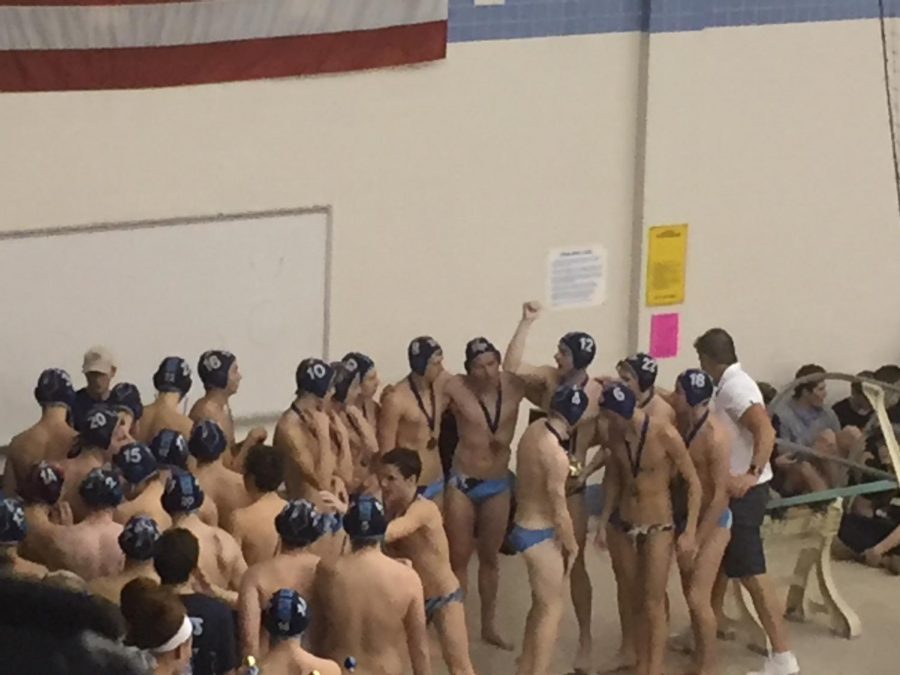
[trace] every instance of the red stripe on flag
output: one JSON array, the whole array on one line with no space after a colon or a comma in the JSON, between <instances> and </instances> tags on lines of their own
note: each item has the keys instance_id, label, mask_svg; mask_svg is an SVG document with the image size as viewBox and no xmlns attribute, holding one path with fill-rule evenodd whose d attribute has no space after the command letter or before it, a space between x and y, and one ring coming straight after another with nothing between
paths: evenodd
<instances>
[{"instance_id":1,"label":"red stripe on flag","mask_svg":"<svg viewBox=\"0 0 900 675\"><path fill-rule=\"evenodd\" d=\"M446 57L447 21L435 22L374 30L262 39L180 46L84 50L0 51L0 91L10 92L144 88L202 84L230 81L275 78L396 66L440 59Z\"/></svg>"}]
</instances>

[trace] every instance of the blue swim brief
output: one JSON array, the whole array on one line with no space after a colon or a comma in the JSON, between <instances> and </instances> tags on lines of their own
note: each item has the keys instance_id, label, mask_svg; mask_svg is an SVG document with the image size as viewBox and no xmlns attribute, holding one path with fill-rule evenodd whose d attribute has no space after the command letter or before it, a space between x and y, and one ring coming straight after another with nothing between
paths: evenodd
<instances>
[{"instance_id":1,"label":"blue swim brief","mask_svg":"<svg viewBox=\"0 0 900 675\"><path fill-rule=\"evenodd\" d=\"M448 484L465 494L476 507L486 501L512 488L511 473L502 479L481 479L473 478L452 469Z\"/></svg>"},{"instance_id":2,"label":"blue swim brief","mask_svg":"<svg viewBox=\"0 0 900 675\"><path fill-rule=\"evenodd\" d=\"M534 546L555 537L555 527L536 530L524 528L516 524L508 536L508 541L517 552L522 553Z\"/></svg>"},{"instance_id":3,"label":"blue swim brief","mask_svg":"<svg viewBox=\"0 0 900 675\"><path fill-rule=\"evenodd\" d=\"M463 602L463 590L459 588L448 595L425 599L425 611L427 623L431 623L434 616L437 611L453 602Z\"/></svg>"}]
</instances>

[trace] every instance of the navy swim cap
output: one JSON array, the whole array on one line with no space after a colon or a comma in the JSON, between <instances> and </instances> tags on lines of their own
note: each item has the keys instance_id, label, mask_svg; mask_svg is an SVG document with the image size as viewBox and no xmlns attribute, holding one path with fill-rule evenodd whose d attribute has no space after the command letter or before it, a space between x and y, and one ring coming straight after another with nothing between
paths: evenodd
<instances>
[{"instance_id":1,"label":"navy swim cap","mask_svg":"<svg viewBox=\"0 0 900 675\"><path fill-rule=\"evenodd\" d=\"M596 342L589 334L582 332L569 332L559 340L559 344L568 348L572 355L573 359L573 365L575 369L585 369L590 365L596 354Z\"/></svg>"},{"instance_id":2,"label":"navy swim cap","mask_svg":"<svg viewBox=\"0 0 900 675\"><path fill-rule=\"evenodd\" d=\"M333 399L339 403L345 403L349 394L349 391L356 377L356 373L349 370L344 362L337 362L331 365L334 373L332 383L334 388Z\"/></svg>"},{"instance_id":3,"label":"navy swim cap","mask_svg":"<svg viewBox=\"0 0 900 675\"><path fill-rule=\"evenodd\" d=\"M153 377L154 386L160 393L170 393L177 392L183 397L188 393L192 386L191 369L187 362L179 357L172 356L164 358Z\"/></svg>"},{"instance_id":4,"label":"navy swim cap","mask_svg":"<svg viewBox=\"0 0 900 675\"><path fill-rule=\"evenodd\" d=\"M123 494L118 475L110 469L93 469L79 486L79 494L87 506L97 509L117 507L123 501Z\"/></svg>"},{"instance_id":5,"label":"navy swim cap","mask_svg":"<svg viewBox=\"0 0 900 675\"><path fill-rule=\"evenodd\" d=\"M295 377L298 395L306 393L311 394L319 398L325 398L331 386L334 374L334 370L331 365L320 359L309 358L303 360L297 368Z\"/></svg>"},{"instance_id":6,"label":"navy swim cap","mask_svg":"<svg viewBox=\"0 0 900 675\"><path fill-rule=\"evenodd\" d=\"M684 393L687 402L689 406L694 407L707 402L712 398L714 390L714 384L711 376L700 369L689 369L680 374L677 379L677 384Z\"/></svg>"},{"instance_id":7,"label":"navy swim cap","mask_svg":"<svg viewBox=\"0 0 900 675\"><path fill-rule=\"evenodd\" d=\"M118 383L111 390L107 403L115 409L124 411L130 413L135 420L139 420L143 414L143 408L140 393L136 386L130 383Z\"/></svg>"},{"instance_id":8,"label":"navy swim cap","mask_svg":"<svg viewBox=\"0 0 900 675\"><path fill-rule=\"evenodd\" d=\"M24 540L27 533L27 528L24 509L21 502L17 499L10 498L6 498L0 501L0 544L13 544Z\"/></svg>"},{"instance_id":9,"label":"navy swim cap","mask_svg":"<svg viewBox=\"0 0 900 675\"><path fill-rule=\"evenodd\" d=\"M161 500L164 510L171 515L198 510L202 506L205 497L204 493L196 479L192 474L186 471L175 469L167 480L164 493Z\"/></svg>"},{"instance_id":10,"label":"navy swim cap","mask_svg":"<svg viewBox=\"0 0 900 675\"><path fill-rule=\"evenodd\" d=\"M638 353L624 359L619 362L618 366L627 368L633 372L636 378L639 389L644 393L654 386L658 372L658 365L655 359L646 353Z\"/></svg>"},{"instance_id":11,"label":"navy swim cap","mask_svg":"<svg viewBox=\"0 0 900 675\"><path fill-rule=\"evenodd\" d=\"M264 611L264 624L269 633L274 636L284 638L300 635L309 626L310 614L307 602L293 589L280 589L273 595Z\"/></svg>"},{"instance_id":12,"label":"navy swim cap","mask_svg":"<svg viewBox=\"0 0 900 675\"><path fill-rule=\"evenodd\" d=\"M472 364L476 358L486 353L494 353L499 361L501 360L501 355L499 351L490 341L483 337L477 337L467 343L465 351L465 361L464 365L467 372L471 370Z\"/></svg>"},{"instance_id":13,"label":"navy swim cap","mask_svg":"<svg viewBox=\"0 0 900 675\"><path fill-rule=\"evenodd\" d=\"M42 461L37 464L33 465L28 474L24 483L20 488L21 495L29 502L49 504L50 505L56 504L60 497L62 492L64 477L64 472L59 465L51 464L46 461Z\"/></svg>"},{"instance_id":14,"label":"navy swim cap","mask_svg":"<svg viewBox=\"0 0 900 675\"><path fill-rule=\"evenodd\" d=\"M106 450L110 447L115 432L119 424L119 418L117 412L106 404L100 404L91 408L86 415L81 426L83 430L80 434L80 442L83 447L91 447Z\"/></svg>"},{"instance_id":15,"label":"navy swim cap","mask_svg":"<svg viewBox=\"0 0 900 675\"><path fill-rule=\"evenodd\" d=\"M621 417L628 420L632 419L637 405L635 395L630 388L623 384L619 383L613 383L603 388L603 397L600 403L600 407Z\"/></svg>"},{"instance_id":16,"label":"navy swim cap","mask_svg":"<svg viewBox=\"0 0 900 675\"><path fill-rule=\"evenodd\" d=\"M323 534L319 521L319 516L313 504L306 500L292 500L287 503L275 519L275 526L281 540L289 546L299 548L307 546L315 542Z\"/></svg>"},{"instance_id":17,"label":"navy swim cap","mask_svg":"<svg viewBox=\"0 0 900 675\"><path fill-rule=\"evenodd\" d=\"M343 357L342 362L348 370L357 374L361 382L370 370L375 366L374 362L371 358L364 354L356 352L352 352L347 354Z\"/></svg>"},{"instance_id":18,"label":"navy swim cap","mask_svg":"<svg viewBox=\"0 0 900 675\"><path fill-rule=\"evenodd\" d=\"M57 368L43 370L40 375L34 391L35 400L42 406L51 405L64 405L70 408L74 405L75 393L71 378L65 370Z\"/></svg>"},{"instance_id":19,"label":"navy swim cap","mask_svg":"<svg viewBox=\"0 0 900 675\"><path fill-rule=\"evenodd\" d=\"M227 447L227 439L221 427L214 420L205 420L195 425L193 429L188 444L190 454L202 462L212 462L219 458Z\"/></svg>"},{"instance_id":20,"label":"navy swim cap","mask_svg":"<svg viewBox=\"0 0 900 675\"><path fill-rule=\"evenodd\" d=\"M588 406L589 398L587 394L581 387L564 385L560 387L555 391L551 400L550 411L557 413L565 419L569 425L574 427L582 417Z\"/></svg>"},{"instance_id":21,"label":"navy swim cap","mask_svg":"<svg viewBox=\"0 0 900 675\"><path fill-rule=\"evenodd\" d=\"M158 466L156 458L149 447L140 443L130 443L122 448L113 458L113 463L128 483L132 485L136 485L158 474Z\"/></svg>"},{"instance_id":22,"label":"navy swim cap","mask_svg":"<svg viewBox=\"0 0 900 675\"><path fill-rule=\"evenodd\" d=\"M129 519L118 538L119 547L127 557L134 560L143 561L151 559L155 552L156 544L161 535L160 531L156 522L153 518L138 515Z\"/></svg>"},{"instance_id":23,"label":"navy swim cap","mask_svg":"<svg viewBox=\"0 0 900 675\"><path fill-rule=\"evenodd\" d=\"M225 389L228 384L229 371L236 358L232 353L224 350L208 350L201 355L197 368L199 377L207 390L212 389Z\"/></svg>"},{"instance_id":24,"label":"navy swim cap","mask_svg":"<svg viewBox=\"0 0 900 675\"><path fill-rule=\"evenodd\" d=\"M362 495L353 502L343 518L343 525L344 529L352 540L367 540L378 539L384 536L388 523L381 502L371 495Z\"/></svg>"},{"instance_id":25,"label":"navy swim cap","mask_svg":"<svg viewBox=\"0 0 900 675\"><path fill-rule=\"evenodd\" d=\"M188 443L182 434L170 429L162 429L152 440L149 446L159 465L170 466L187 469L187 462L189 454Z\"/></svg>"},{"instance_id":26,"label":"navy swim cap","mask_svg":"<svg viewBox=\"0 0 900 675\"><path fill-rule=\"evenodd\" d=\"M431 337L427 336L422 336L416 338L411 341L408 347L408 358L411 371L420 376L424 376L430 360L435 354L442 354L442 349L439 343Z\"/></svg>"}]
</instances>

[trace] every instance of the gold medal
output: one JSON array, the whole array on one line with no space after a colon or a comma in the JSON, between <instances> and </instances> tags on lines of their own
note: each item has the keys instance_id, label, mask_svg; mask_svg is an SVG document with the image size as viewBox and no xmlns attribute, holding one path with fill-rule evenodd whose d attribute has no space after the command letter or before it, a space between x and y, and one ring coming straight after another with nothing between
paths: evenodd
<instances>
[{"instance_id":1,"label":"gold medal","mask_svg":"<svg viewBox=\"0 0 900 675\"><path fill-rule=\"evenodd\" d=\"M570 459L569 468L569 473L570 477L576 478L580 477L584 469L582 463L575 459Z\"/></svg>"}]
</instances>

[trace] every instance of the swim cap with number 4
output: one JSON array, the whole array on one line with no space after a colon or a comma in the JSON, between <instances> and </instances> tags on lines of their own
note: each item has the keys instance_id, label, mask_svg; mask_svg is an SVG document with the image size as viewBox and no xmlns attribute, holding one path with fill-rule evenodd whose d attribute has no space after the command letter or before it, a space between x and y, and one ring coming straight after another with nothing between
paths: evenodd
<instances>
[{"instance_id":1,"label":"swim cap with number 4","mask_svg":"<svg viewBox=\"0 0 900 675\"><path fill-rule=\"evenodd\" d=\"M711 376L707 373L698 369L689 369L680 374L677 379L677 385L682 391L689 406L693 407L707 402L712 398L714 390L714 384Z\"/></svg>"},{"instance_id":2,"label":"swim cap with number 4","mask_svg":"<svg viewBox=\"0 0 900 675\"><path fill-rule=\"evenodd\" d=\"M550 411L556 413L565 419L570 426L575 426L579 421L588 407L589 399L587 394L581 387L564 385L558 388L553 395L550 406Z\"/></svg>"},{"instance_id":3,"label":"swim cap with number 4","mask_svg":"<svg viewBox=\"0 0 900 675\"><path fill-rule=\"evenodd\" d=\"M573 365L575 369L585 369L590 365L596 354L596 343L592 336L586 333L577 331L575 332L569 332L560 339L559 344L564 346L571 352L573 360Z\"/></svg>"},{"instance_id":4,"label":"swim cap with number 4","mask_svg":"<svg viewBox=\"0 0 900 675\"><path fill-rule=\"evenodd\" d=\"M329 364L320 359L310 358L304 360L299 364L295 376L298 394L308 393L320 398L325 398L331 386L334 370Z\"/></svg>"}]
</instances>

